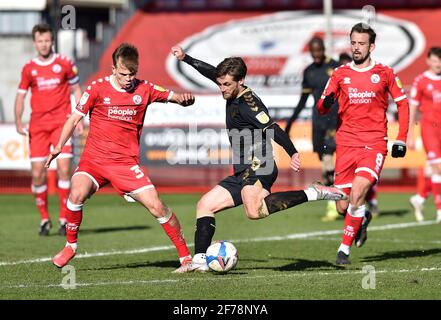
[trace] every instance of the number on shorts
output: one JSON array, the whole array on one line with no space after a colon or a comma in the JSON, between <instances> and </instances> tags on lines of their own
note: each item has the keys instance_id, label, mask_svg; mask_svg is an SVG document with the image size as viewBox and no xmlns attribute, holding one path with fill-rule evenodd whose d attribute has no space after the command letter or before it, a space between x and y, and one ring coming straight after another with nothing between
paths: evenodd
<instances>
[{"instance_id":1,"label":"number on shorts","mask_svg":"<svg viewBox=\"0 0 441 320\"><path fill-rule=\"evenodd\" d=\"M376 162L376 168L375 168L377 172L379 171L383 161L383 155L381 153L377 153Z\"/></svg>"},{"instance_id":2,"label":"number on shorts","mask_svg":"<svg viewBox=\"0 0 441 320\"><path fill-rule=\"evenodd\" d=\"M133 171L134 171L135 175L136 173L136 178L139 179L145 176L144 175L144 174L140 168L139 165L136 165L129 169Z\"/></svg>"}]
</instances>

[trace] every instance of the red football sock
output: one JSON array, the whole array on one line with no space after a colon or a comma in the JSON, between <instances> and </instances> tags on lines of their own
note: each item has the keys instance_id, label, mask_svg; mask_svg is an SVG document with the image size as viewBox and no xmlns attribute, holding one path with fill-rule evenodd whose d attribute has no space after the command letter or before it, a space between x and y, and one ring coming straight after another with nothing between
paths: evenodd
<instances>
[{"instance_id":1,"label":"red football sock","mask_svg":"<svg viewBox=\"0 0 441 320\"><path fill-rule=\"evenodd\" d=\"M349 205L347 213L345 217L344 227L344 231L342 240L342 244L350 247L351 246L356 235L362 223L365 212L365 205L361 206L354 211L350 205Z\"/></svg>"},{"instance_id":2,"label":"red football sock","mask_svg":"<svg viewBox=\"0 0 441 320\"><path fill-rule=\"evenodd\" d=\"M437 174L433 174L431 179L432 185L432 190L435 204L437 209L440 210L441 210L441 175Z\"/></svg>"},{"instance_id":3,"label":"red football sock","mask_svg":"<svg viewBox=\"0 0 441 320\"><path fill-rule=\"evenodd\" d=\"M79 228L81 224L83 215L82 210L83 204L73 204L67 199L66 212L66 217L67 221L66 226L66 236L67 242L72 243L76 243L78 236Z\"/></svg>"},{"instance_id":4,"label":"red football sock","mask_svg":"<svg viewBox=\"0 0 441 320\"><path fill-rule=\"evenodd\" d=\"M59 180L58 183L58 191L60 208L59 213L59 217L60 221L65 220L66 220L66 216L67 206L66 208L67 200L69 195L70 181Z\"/></svg>"},{"instance_id":5,"label":"red football sock","mask_svg":"<svg viewBox=\"0 0 441 320\"><path fill-rule=\"evenodd\" d=\"M178 252L179 258L183 258L190 255L190 253L185 241L182 229L178 220L174 213L171 213L171 215L167 217L164 217L157 219L160 223L168 236L175 246Z\"/></svg>"},{"instance_id":6,"label":"red football sock","mask_svg":"<svg viewBox=\"0 0 441 320\"><path fill-rule=\"evenodd\" d=\"M40 213L41 217L41 220L49 220L48 203L48 196L47 185L45 184L40 186L36 186L32 185L31 188L35 198L37 208Z\"/></svg>"}]
</instances>

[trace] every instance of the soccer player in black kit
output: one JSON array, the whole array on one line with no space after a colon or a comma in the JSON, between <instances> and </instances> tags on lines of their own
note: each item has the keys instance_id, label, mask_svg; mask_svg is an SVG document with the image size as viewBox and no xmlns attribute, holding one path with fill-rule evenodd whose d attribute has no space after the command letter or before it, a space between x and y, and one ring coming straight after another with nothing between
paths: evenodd
<instances>
[{"instance_id":1,"label":"soccer player in black kit","mask_svg":"<svg viewBox=\"0 0 441 320\"><path fill-rule=\"evenodd\" d=\"M193 58L184 52L182 48L176 46L171 49L172 54L178 59L192 66L200 73L217 84L226 102L226 126L233 152L233 162L234 174L225 178L199 200L196 211L195 252L192 262L183 267L178 268L175 272L208 271L205 254L207 249L210 245L215 232L215 214L225 209L234 207L244 204L245 212L248 218L253 219L265 218L272 214L308 201L325 200L338 200L346 198L346 194L336 188L315 184L304 190L271 193L271 188L277 177L278 171L273 156L271 140L281 145L291 158L290 166L294 171L298 172L300 168L300 159L297 151L288 136L271 118L266 107L253 91L244 85L247 68L242 58L238 57L225 58L217 67Z\"/></svg>"},{"instance_id":2,"label":"soccer player in black kit","mask_svg":"<svg viewBox=\"0 0 441 320\"><path fill-rule=\"evenodd\" d=\"M301 97L294 111L285 128L285 132L289 135L292 125L306 105L309 95L313 94L315 106L320 97L333 70L341 64L330 58L325 56L325 47L322 38L315 37L309 41L309 49L313 62L303 71L302 92ZM322 165L322 171L323 181L325 185L329 186L333 184L334 176L334 164L333 155L336 149L335 136L337 121L338 104L336 102L332 107L330 113L323 116L319 114L317 108L313 107L312 118L312 136L313 150L318 156ZM324 221L331 221L337 219L339 216L333 201L328 202L326 217L321 218Z\"/></svg>"}]
</instances>

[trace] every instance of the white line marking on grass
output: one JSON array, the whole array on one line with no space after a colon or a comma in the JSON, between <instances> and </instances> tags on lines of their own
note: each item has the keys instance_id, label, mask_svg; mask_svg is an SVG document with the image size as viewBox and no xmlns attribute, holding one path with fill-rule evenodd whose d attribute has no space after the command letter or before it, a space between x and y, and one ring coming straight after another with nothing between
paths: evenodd
<instances>
[{"instance_id":1,"label":"white line marking on grass","mask_svg":"<svg viewBox=\"0 0 441 320\"><path fill-rule=\"evenodd\" d=\"M366 274L363 270L339 270L341 271L325 272L315 272L313 271L309 272L295 273L297 272L269 275L246 276L240 275L206 277L190 278L184 277L177 279L165 279L143 280L117 281L102 282L76 283L76 286L81 287L119 285L142 285L163 284L184 282L205 281L203 282L211 281L215 281L217 282L223 280L233 281L237 280L239 276L241 280L245 279L252 280L262 278L268 279L269 278L288 278L312 276L331 276L335 275L339 276L344 275ZM411 273L415 272L420 273L426 272L441 271L441 268L435 267L425 267L417 269L401 269L381 270L377 270L374 272L383 274L394 273ZM0 288L5 289L48 288L55 288L59 287L62 288L62 284L22 284L18 285L0 286Z\"/></svg>"},{"instance_id":2,"label":"white line marking on grass","mask_svg":"<svg viewBox=\"0 0 441 320\"><path fill-rule=\"evenodd\" d=\"M343 234L343 228L336 230L326 230L302 233L298 233L281 236L262 237L247 239L241 239L231 240L231 242L236 243L271 241L277 241L317 237L328 235ZM102 252L78 254L75 258L77 259L116 255L135 254L174 249L175 247L171 245L167 246L161 246L129 250L125 250ZM368 231L379 231L395 229L399 229L413 227L418 227L436 224L436 221L432 221L416 222L391 224L380 226L370 226ZM0 261L0 266L8 266L24 264L39 263L47 262L51 261L52 257L44 257L40 258L14 261ZM195 244L188 244L189 248Z\"/></svg>"}]
</instances>

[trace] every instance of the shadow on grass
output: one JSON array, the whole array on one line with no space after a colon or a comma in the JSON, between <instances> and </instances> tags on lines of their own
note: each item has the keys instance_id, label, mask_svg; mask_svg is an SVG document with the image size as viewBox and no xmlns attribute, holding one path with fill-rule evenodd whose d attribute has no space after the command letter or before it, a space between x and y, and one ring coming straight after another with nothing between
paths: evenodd
<instances>
[{"instance_id":1,"label":"shadow on grass","mask_svg":"<svg viewBox=\"0 0 441 320\"><path fill-rule=\"evenodd\" d=\"M441 248L435 248L437 249L419 250L396 251L385 252L379 255L366 257L361 261L366 262L370 262L387 260L394 259L402 259L407 258L422 257L434 255L439 254L441 253Z\"/></svg>"},{"instance_id":2,"label":"shadow on grass","mask_svg":"<svg viewBox=\"0 0 441 320\"><path fill-rule=\"evenodd\" d=\"M179 266L179 261L175 260L165 260L165 261L143 262L138 262L126 264L121 264L110 266L97 268L83 269L88 271L107 270L130 269L145 268L153 267L166 268L178 268Z\"/></svg>"},{"instance_id":3,"label":"shadow on grass","mask_svg":"<svg viewBox=\"0 0 441 320\"><path fill-rule=\"evenodd\" d=\"M81 235L87 234L102 233L116 232L125 231L129 231L144 230L151 229L151 227L147 226L126 226L124 227L108 227L89 229L81 229L79 233Z\"/></svg>"},{"instance_id":4,"label":"shadow on grass","mask_svg":"<svg viewBox=\"0 0 441 320\"><path fill-rule=\"evenodd\" d=\"M379 216L380 218L386 216L396 216L400 217L405 215L409 213L410 210L405 209L401 209L399 210L380 210Z\"/></svg>"},{"instance_id":5,"label":"shadow on grass","mask_svg":"<svg viewBox=\"0 0 441 320\"><path fill-rule=\"evenodd\" d=\"M264 262L268 262L266 266L258 266L247 268L238 268L241 270L263 270L286 271L301 271L318 269L325 270L338 270L345 269L345 267L335 265L335 264L325 260L315 260L295 259L272 257L271 256L270 260L291 260L294 262L280 266L275 266L270 264L272 263L268 260L250 260L248 261Z\"/></svg>"}]
</instances>

